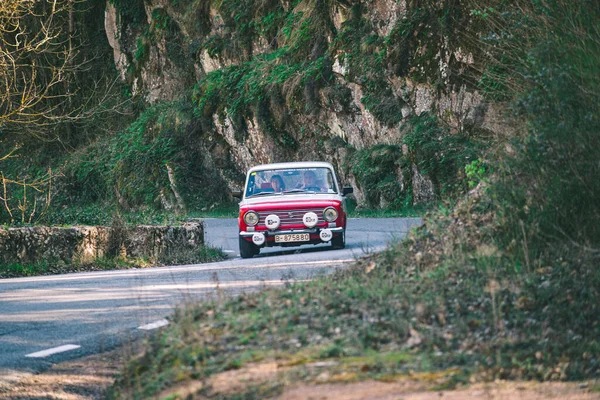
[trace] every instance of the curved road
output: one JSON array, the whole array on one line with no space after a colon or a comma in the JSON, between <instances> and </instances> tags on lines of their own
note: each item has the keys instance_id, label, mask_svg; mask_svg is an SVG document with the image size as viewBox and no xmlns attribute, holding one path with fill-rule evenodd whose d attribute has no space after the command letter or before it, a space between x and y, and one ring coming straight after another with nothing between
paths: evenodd
<instances>
[{"instance_id":1,"label":"curved road","mask_svg":"<svg viewBox=\"0 0 600 400\"><path fill-rule=\"evenodd\" d=\"M293 281L310 279L319 274L329 273L350 263L358 257L384 248L388 242L400 240L412 227L420 224L422 220L415 218L390 218L386 219L350 219L348 225L346 249L333 251L326 245L265 249L260 256L244 260L239 257L237 242L237 221L233 219L204 219L206 243L223 249L229 256L227 260L216 263L143 269L98 272L0 280L0 384L9 382L30 373L42 371L55 363L107 350L136 338L166 323L165 318L180 304L214 297L225 293L232 294Z\"/></svg>"}]
</instances>

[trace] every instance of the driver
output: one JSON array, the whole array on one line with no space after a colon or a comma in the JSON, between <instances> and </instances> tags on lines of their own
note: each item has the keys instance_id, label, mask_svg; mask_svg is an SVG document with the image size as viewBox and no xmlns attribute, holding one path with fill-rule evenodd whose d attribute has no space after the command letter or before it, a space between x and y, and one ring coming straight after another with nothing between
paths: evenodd
<instances>
[{"instance_id":1,"label":"driver","mask_svg":"<svg viewBox=\"0 0 600 400\"><path fill-rule=\"evenodd\" d=\"M316 175L314 171L309 170L304 172L303 177L303 184L298 187L304 189L309 189L313 190L320 191L320 189L317 185L316 180Z\"/></svg>"}]
</instances>

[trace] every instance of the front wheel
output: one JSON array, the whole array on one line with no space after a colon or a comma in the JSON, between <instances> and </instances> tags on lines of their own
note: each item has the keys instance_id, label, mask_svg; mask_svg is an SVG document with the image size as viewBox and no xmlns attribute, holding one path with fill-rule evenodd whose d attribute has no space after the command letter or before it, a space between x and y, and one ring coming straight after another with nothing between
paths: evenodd
<instances>
[{"instance_id":1,"label":"front wheel","mask_svg":"<svg viewBox=\"0 0 600 400\"><path fill-rule=\"evenodd\" d=\"M332 238L331 243L332 241L332 248L335 249L344 249L345 247L345 230L343 230L341 234L336 236Z\"/></svg>"},{"instance_id":2,"label":"front wheel","mask_svg":"<svg viewBox=\"0 0 600 400\"><path fill-rule=\"evenodd\" d=\"M259 249L252 243L248 241L246 241L243 237L239 237L239 246L240 254L241 258L252 258L254 255L259 253Z\"/></svg>"}]
</instances>

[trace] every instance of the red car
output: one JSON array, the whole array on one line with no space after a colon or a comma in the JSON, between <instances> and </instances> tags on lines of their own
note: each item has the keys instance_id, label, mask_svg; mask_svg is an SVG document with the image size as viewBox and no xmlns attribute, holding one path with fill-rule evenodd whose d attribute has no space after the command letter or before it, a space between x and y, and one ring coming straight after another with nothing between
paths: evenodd
<instances>
[{"instance_id":1,"label":"red car","mask_svg":"<svg viewBox=\"0 0 600 400\"><path fill-rule=\"evenodd\" d=\"M344 204L345 196L353 191L352 187L341 188L332 165L325 162L294 162L262 165L251 168L248 172L239 212L239 244L241 258L249 258L259 254L261 248L276 246L294 246L309 244L331 243L334 249L345 248L346 213Z\"/></svg>"}]
</instances>

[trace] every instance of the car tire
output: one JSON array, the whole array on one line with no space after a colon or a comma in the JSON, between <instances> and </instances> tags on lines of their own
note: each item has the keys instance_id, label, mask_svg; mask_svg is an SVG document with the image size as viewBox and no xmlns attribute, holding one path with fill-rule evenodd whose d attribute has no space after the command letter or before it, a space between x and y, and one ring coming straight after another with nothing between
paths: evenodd
<instances>
[{"instance_id":1,"label":"car tire","mask_svg":"<svg viewBox=\"0 0 600 400\"><path fill-rule=\"evenodd\" d=\"M345 230L343 230L341 234L332 238L331 243L332 241L332 248L335 249L344 249L345 247Z\"/></svg>"},{"instance_id":2,"label":"car tire","mask_svg":"<svg viewBox=\"0 0 600 400\"><path fill-rule=\"evenodd\" d=\"M259 253L260 250L252 243L247 241L241 237L239 237L239 244L240 256L245 259L247 258L251 258L255 255Z\"/></svg>"}]
</instances>

